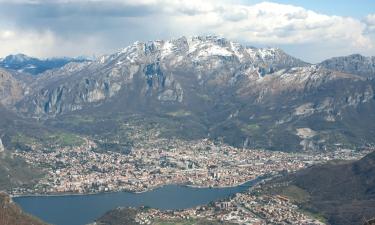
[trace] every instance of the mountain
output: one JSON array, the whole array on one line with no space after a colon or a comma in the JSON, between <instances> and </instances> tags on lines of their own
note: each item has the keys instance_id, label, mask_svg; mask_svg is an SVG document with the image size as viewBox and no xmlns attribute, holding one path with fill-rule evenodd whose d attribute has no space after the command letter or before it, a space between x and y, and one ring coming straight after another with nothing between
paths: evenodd
<instances>
[{"instance_id":1,"label":"mountain","mask_svg":"<svg viewBox=\"0 0 375 225\"><path fill-rule=\"evenodd\" d=\"M342 57L335 57L324 61L319 64L320 65L328 69L347 73L360 75L360 76L368 78L375 78L375 56L370 57L366 57L359 54L355 54L351 55Z\"/></svg>"},{"instance_id":2,"label":"mountain","mask_svg":"<svg viewBox=\"0 0 375 225\"><path fill-rule=\"evenodd\" d=\"M305 65L307 64L286 54L279 49L265 49L245 48L237 44L221 38L209 37L182 38L170 41L158 41L146 43L136 43L115 54L103 57L97 61L92 63L69 65L58 70L48 72L39 77L36 81L37 85L33 90L47 89L42 93L34 92L32 97L39 100L30 111L37 115L43 113L52 116L82 108L86 104L97 103L115 96L126 84L135 86L138 78L141 86L138 87L142 98L146 96L156 97L159 102L182 102L184 97L183 88L177 78L188 79L199 87L211 82L214 86L219 86L222 78L223 85L227 86L235 82L241 71L251 78L258 78L279 69ZM64 92L60 102L54 94L60 94ZM188 72L192 74L183 74Z\"/></svg>"},{"instance_id":3,"label":"mountain","mask_svg":"<svg viewBox=\"0 0 375 225\"><path fill-rule=\"evenodd\" d=\"M45 225L47 224L43 222L38 219L31 216L23 212L22 211L9 197L3 193L0 193L0 224L7 225Z\"/></svg>"},{"instance_id":4,"label":"mountain","mask_svg":"<svg viewBox=\"0 0 375 225\"><path fill-rule=\"evenodd\" d=\"M31 187L37 183L37 181L46 174L40 169L30 165L20 158L12 156L8 151L0 152L0 191L7 191L13 188L27 188Z\"/></svg>"},{"instance_id":5,"label":"mountain","mask_svg":"<svg viewBox=\"0 0 375 225\"><path fill-rule=\"evenodd\" d=\"M45 124L81 134L96 134L119 139L114 142L127 139L123 133L117 133L126 123L141 130L144 124L156 124L162 136L188 139L209 138L225 142L232 145L288 151L312 150L316 151L331 150L344 147L355 148L375 144L375 118L374 95L375 81L361 76L327 69L320 65L311 65L293 57L276 48L262 48L247 47L220 37L212 36L199 36L165 41L137 42L111 55L104 56L93 62L70 63L60 68L44 72L28 84L28 91L14 106L22 116L42 119ZM109 135L110 126L114 134Z\"/></svg>"},{"instance_id":6,"label":"mountain","mask_svg":"<svg viewBox=\"0 0 375 225\"><path fill-rule=\"evenodd\" d=\"M26 85L21 79L17 79L16 77L6 70L0 69L0 103L4 105L12 105L14 104L24 96L26 89Z\"/></svg>"},{"instance_id":7,"label":"mountain","mask_svg":"<svg viewBox=\"0 0 375 225\"><path fill-rule=\"evenodd\" d=\"M15 55L7 55L4 59L0 59L0 67L8 70L12 70L20 72L28 73L33 75L37 75L47 70L59 68L71 62L83 62L88 60L81 58L66 58L68 57L60 58L40 59L32 57L22 54L17 54Z\"/></svg>"},{"instance_id":8,"label":"mountain","mask_svg":"<svg viewBox=\"0 0 375 225\"><path fill-rule=\"evenodd\" d=\"M0 179L0 191L7 190L16 187L26 187L35 183L45 174L42 170L34 166L27 163L22 159L11 154L11 151L15 149L27 151L30 150L32 145L42 147L47 135L51 132L54 133L51 129L47 129L36 123L35 121L19 117L13 112L7 109L0 104ZM33 139L37 144L32 143Z\"/></svg>"},{"instance_id":9,"label":"mountain","mask_svg":"<svg viewBox=\"0 0 375 225\"><path fill-rule=\"evenodd\" d=\"M353 162L331 162L326 164L313 166L288 176L277 179L262 187L265 191L286 195L290 198L296 200L303 207L307 210L320 215L326 218L329 224L336 225L359 225L364 224L364 222L373 218L375 214L375 151L360 160Z\"/></svg>"},{"instance_id":10,"label":"mountain","mask_svg":"<svg viewBox=\"0 0 375 225\"><path fill-rule=\"evenodd\" d=\"M138 212L137 209L127 208L117 208L108 212L107 212L99 218L97 220L94 225L139 225L139 224L136 220L136 216Z\"/></svg>"}]
</instances>

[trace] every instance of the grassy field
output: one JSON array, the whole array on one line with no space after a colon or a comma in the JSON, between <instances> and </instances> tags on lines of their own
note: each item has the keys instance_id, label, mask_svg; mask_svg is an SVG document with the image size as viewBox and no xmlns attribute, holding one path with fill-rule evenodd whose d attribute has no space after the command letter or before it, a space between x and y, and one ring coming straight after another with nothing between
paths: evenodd
<instances>
[{"instance_id":1,"label":"grassy field","mask_svg":"<svg viewBox=\"0 0 375 225\"><path fill-rule=\"evenodd\" d=\"M60 132L62 133L58 133L47 136L47 142L50 144L58 145L63 147L66 146L78 146L82 144L83 144L83 139L76 135L71 133L66 133Z\"/></svg>"},{"instance_id":2,"label":"grassy field","mask_svg":"<svg viewBox=\"0 0 375 225\"><path fill-rule=\"evenodd\" d=\"M72 133L64 132L45 133L41 132L38 136L26 136L25 134L19 133L11 137L10 146L6 146L10 149L24 150L29 151L35 148L41 148L53 150L56 146L57 147L78 146L83 144L83 139L77 135Z\"/></svg>"},{"instance_id":3,"label":"grassy field","mask_svg":"<svg viewBox=\"0 0 375 225\"><path fill-rule=\"evenodd\" d=\"M308 201L309 197L309 193L308 193L304 190L294 185L291 185L286 187L281 190L281 195L288 196L288 198L294 201L294 202L301 203Z\"/></svg>"}]
</instances>

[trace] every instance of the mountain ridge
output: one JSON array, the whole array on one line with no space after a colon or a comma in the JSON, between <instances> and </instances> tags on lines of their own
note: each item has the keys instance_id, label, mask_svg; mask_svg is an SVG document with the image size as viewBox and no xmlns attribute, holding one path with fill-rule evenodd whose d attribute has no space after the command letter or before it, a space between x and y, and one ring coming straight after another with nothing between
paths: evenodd
<instances>
[{"instance_id":1,"label":"mountain ridge","mask_svg":"<svg viewBox=\"0 0 375 225\"><path fill-rule=\"evenodd\" d=\"M115 115L122 118L130 118L135 115L140 118L162 121L160 125L165 127L165 137L176 135L181 138L189 137L218 139L235 146L250 147L289 151L333 149L339 147L354 147L372 145L375 141L372 135L375 129L372 125L374 120L374 81L358 75L328 69L321 65L312 65L295 58L276 48L259 49L252 47L246 47L217 36L182 38L164 41L135 42L113 54L101 57L94 61L78 63L73 62L56 69L46 71L28 83L29 91L11 107L24 117L38 118L48 124L55 123L64 128L69 127L70 131L82 130L78 127L67 126L68 121L56 122L65 117L86 115L95 118L90 127L104 118L110 124L109 117ZM187 130L179 130L180 126L190 128ZM173 116L176 112L184 112L179 116ZM361 122L360 118L366 118L366 123Z\"/></svg>"},{"instance_id":2,"label":"mountain ridge","mask_svg":"<svg viewBox=\"0 0 375 225\"><path fill-rule=\"evenodd\" d=\"M0 67L9 70L11 70L23 73L27 73L35 76L48 70L61 67L71 62L84 62L89 60L81 57L75 58L64 57L60 58L55 57L51 58L41 59L33 57L28 56L24 54L19 53L14 55L9 55L0 60Z\"/></svg>"},{"instance_id":3,"label":"mountain ridge","mask_svg":"<svg viewBox=\"0 0 375 225\"><path fill-rule=\"evenodd\" d=\"M360 75L361 76L367 78L375 78L375 56L368 56L368 57L358 54L352 54L347 56L335 57L325 60L318 64L326 68L338 71L343 72Z\"/></svg>"},{"instance_id":4,"label":"mountain ridge","mask_svg":"<svg viewBox=\"0 0 375 225\"><path fill-rule=\"evenodd\" d=\"M336 225L342 225L363 224L368 220L372 218L375 212L374 206L375 202L375 179L374 175L375 155L375 151L361 159L353 162L343 161L335 161L313 166L283 177L272 180L261 188L263 192L275 194L281 194L288 197L292 200L297 202L300 206L307 210L324 216L329 224Z\"/></svg>"}]
</instances>

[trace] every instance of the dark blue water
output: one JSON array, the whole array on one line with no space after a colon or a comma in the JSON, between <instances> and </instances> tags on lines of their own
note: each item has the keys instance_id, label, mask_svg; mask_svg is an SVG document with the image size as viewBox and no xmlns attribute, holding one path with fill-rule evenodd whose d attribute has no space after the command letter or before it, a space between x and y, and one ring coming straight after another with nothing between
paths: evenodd
<instances>
[{"instance_id":1,"label":"dark blue water","mask_svg":"<svg viewBox=\"0 0 375 225\"><path fill-rule=\"evenodd\" d=\"M120 206L131 206L135 207L144 206L148 206L161 209L181 209L193 207L200 205L206 204L212 201L222 199L236 193L244 191L254 184L258 180L254 180L242 185L236 187L222 188L196 188L174 185L169 185L147 192L138 194L126 192L97 194L91 195L46 196L18 197L12 199L21 206L23 210L31 214L40 218L46 222L57 225L83 225L92 222L106 212Z\"/></svg>"}]
</instances>

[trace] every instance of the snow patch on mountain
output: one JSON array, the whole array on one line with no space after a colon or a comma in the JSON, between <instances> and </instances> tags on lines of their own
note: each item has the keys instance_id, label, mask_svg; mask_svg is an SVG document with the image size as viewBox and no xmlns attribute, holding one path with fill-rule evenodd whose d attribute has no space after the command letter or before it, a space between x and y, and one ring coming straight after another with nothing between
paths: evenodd
<instances>
[{"instance_id":1,"label":"snow patch on mountain","mask_svg":"<svg viewBox=\"0 0 375 225\"><path fill-rule=\"evenodd\" d=\"M0 137L0 154L2 151L3 153L5 149L1 139Z\"/></svg>"}]
</instances>

